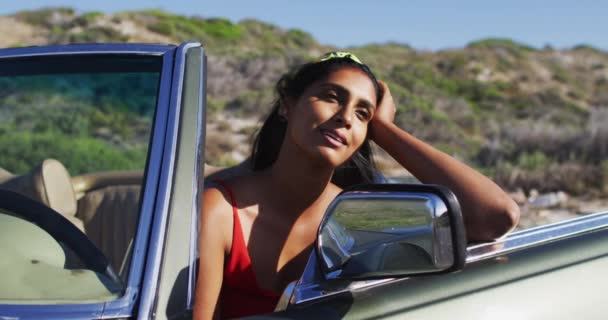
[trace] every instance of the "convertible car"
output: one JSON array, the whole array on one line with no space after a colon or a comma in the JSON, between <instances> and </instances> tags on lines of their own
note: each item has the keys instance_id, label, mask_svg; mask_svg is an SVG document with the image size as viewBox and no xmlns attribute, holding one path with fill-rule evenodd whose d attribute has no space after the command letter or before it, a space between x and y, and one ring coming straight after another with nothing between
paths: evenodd
<instances>
[{"instance_id":1,"label":"convertible car","mask_svg":"<svg viewBox=\"0 0 608 320\"><path fill-rule=\"evenodd\" d=\"M0 319L191 319L198 259L205 259L204 251L199 258L197 245L201 192L210 169L205 165L206 83L205 49L195 41L179 45L99 44L0 49L0 315ZM376 185L355 186L338 196L328 210L319 230L317 242L302 276L286 288L274 312L252 318L277 319L599 319L608 319L608 306L604 305L608 284L608 213L600 213L517 232L491 243L467 244L458 199L445 187L429 185Z\"/></svg>"}]
</instances>

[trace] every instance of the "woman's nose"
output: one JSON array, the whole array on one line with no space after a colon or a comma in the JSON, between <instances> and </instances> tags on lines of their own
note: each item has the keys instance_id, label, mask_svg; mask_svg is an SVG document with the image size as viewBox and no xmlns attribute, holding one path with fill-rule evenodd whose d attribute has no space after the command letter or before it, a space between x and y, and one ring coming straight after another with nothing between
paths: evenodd
<instances>
[{"instance_id":1,"label":"woman's nose","mask_svg":"<svg viewBox=\"0 0 608 320\"><path fill-rule=\"evenodd\" d=\"M343 123L346 128L349 130L352 124L352 119L354 112L352 112L351 108L347 106L344 106L337 112L335 116L334 115L335 119L338 123Z\"/></svg>"}]
</instances>

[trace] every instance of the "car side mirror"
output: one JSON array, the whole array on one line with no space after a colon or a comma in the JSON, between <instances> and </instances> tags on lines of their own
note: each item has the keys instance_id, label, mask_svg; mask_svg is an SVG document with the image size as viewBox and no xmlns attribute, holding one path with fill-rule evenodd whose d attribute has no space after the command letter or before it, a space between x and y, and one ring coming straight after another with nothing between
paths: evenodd
<instances>
[{"instance_id":1,"label":"car side mirror","mask_svg":"<svg viewBox=\"0 0 608 320\"><path fill-rule=\"evenodd\" d=\"M449 272L461 269L465 263L466 239L462 215L459 204L454 194L447 188L434 185L372 184L356 186L343 192L333 201L320 225L317 242L317 251L322 271L326 279L368 279Z\"/></svg>"}]
</instances>

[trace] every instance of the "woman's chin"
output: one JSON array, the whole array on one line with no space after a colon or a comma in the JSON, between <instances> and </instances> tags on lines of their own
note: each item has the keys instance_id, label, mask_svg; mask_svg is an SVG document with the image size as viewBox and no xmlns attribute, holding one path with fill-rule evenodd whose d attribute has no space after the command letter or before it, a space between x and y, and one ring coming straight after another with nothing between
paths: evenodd
<instances>
[{"instance_id":1,"label":"woman's chin","mask_svg":"<svg viewBox=\"0 0 608 320\"><path fill-rule=\"evenodd\" d=\"M324 166L330 167L334 169L338 167L348 160L348 157L344 153L332 148L321 147L319 150L318 155L315 160L319 165Z\"/></svg>"}]
</instances>

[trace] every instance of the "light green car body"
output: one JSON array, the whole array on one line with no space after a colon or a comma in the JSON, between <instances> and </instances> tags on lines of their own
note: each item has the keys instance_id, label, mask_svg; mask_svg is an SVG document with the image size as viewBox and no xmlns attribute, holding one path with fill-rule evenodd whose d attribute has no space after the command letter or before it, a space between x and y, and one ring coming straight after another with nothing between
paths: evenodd
<instances>
[{"instance_id":1,"label":"light green car body","mask_svg":"<svg viewBox=\"0 0 608 320\"><path fill-rule=\"evenodd\" d=\"M514 233L498 241L469 246L466 266L457 272L402 278L342 283L334 289L306 292L315 286L315 278L308 275L317 263L312 257L302 278L287 288L275 313L253 317L257 319L534 319L608 319L608 306L605 302L608 289L608 212ZM79 304L55 305L46 310L42 306L20 307L0 305L0 317L35 318L48 309L49 318L83 319L104 318L178 319L191 317L196 279L198 223L204 179L206 103L206 60L204 50L199 43L182 44L183 64L174 66L173 90L180 93L172 111L175 118L167 119L167 130L162 134L165 144L162 150L162 176L159 180L158 194L145 196L156 201L140 210L154 210L155 214L150 222L151 238L146 251L134 253L146 256L137 292L127 308L111 304ZM96 311L87 313L94 306ZM200 259L206 258L202 251Z\"/></svg>"}]
</instances>

